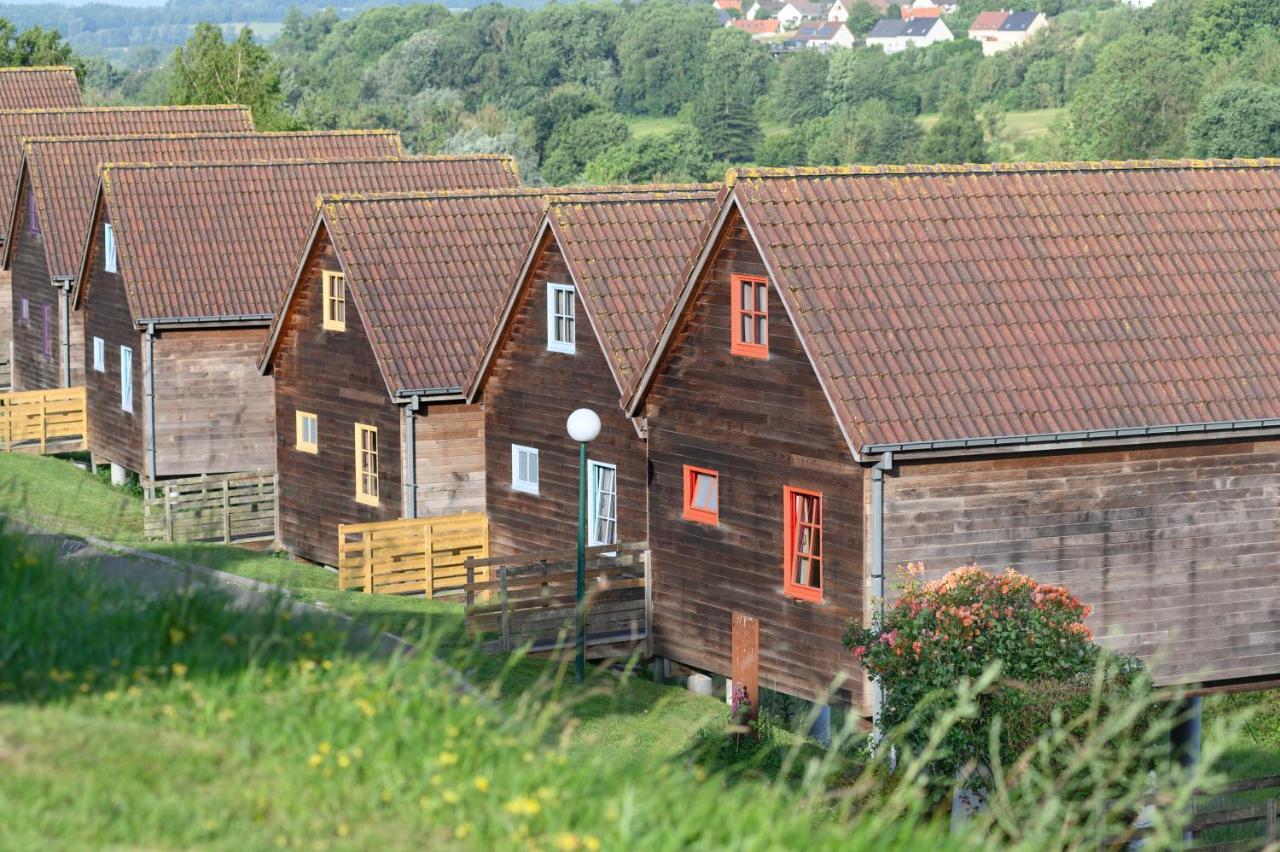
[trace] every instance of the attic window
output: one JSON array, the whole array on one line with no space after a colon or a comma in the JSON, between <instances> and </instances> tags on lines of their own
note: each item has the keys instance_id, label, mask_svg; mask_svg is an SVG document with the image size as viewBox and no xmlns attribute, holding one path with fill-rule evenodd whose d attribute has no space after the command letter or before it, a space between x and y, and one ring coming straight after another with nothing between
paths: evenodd
<instances>
[{"instance_id":1,"label":"attic window","mask_svg":"<svg viewBox=\"0 0 1280 852\"><path fill-rule=\"evenodd\" d=\"M731 315L732 319L731 342L731 353L739 355L758 358L768 358L768 279L734 274L731 278Z\"/></svg>"},{"instance_id":2,"label":"attic window","mask_svg":"<svg viewBox=\"0 0 1280 852\"><path fill-rule=\"evenodd\" d=\"M343 272L331 271L324 271L323 276L324 306L323 329L328 330L345 331L345 281Z\"/></svg>"},{"instance_id":3,"label":"attic window","mask_svg":"<svg viewBox=\"0 0 1280 852\"><path fill-rule=\"evenodd\" d=\"M547 300L547 350L567 354L575 354L576 325L575 310L575 291L573 286L553 283L548 285Z\"/></svg>"},{"instance_id":4,"label":"attic window","mask_svg":"<svg viewBox=\"0 0 1280 852\"><path fill-rule=\"evenodd\" d=\"M117 257L116 244L113 227L110 223L104 223L104 271L108 273L117 273Z\"/></svg>"},{"instance_id":5,"label":"attic window","mask_svg":"<svg viewBox=\"0 0 1280 852\"><path fill-rule=\"evenodd\" d=\"M718 524L718 473L712 470L684 465L684 506L683 517L687 520L714 525Z\"/></svg>"}]
</instances>

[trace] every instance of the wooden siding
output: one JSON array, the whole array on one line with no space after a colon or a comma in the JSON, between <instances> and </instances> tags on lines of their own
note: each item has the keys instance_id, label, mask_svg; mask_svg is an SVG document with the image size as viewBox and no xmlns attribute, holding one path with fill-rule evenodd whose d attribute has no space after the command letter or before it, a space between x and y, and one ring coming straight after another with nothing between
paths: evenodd
<instances>
[{"instance_id":1,"label":"wooden siding","mask_svg":"<svg viewBox=\"0 0 1280 852\"><path fill-rule=\"evenodd\" d=\"M275 469L276 456L274 447L275 413L272 378L261 375L256 365L268 330L261 328L167 331L159 333L153 342L157 478Z\"/></svg>"},{"instance_id":2,"label":"wooden siding","mask_svg":"<svg viewBox=\"0 0 1280 852\"><path fill-rule=\"evenodd\" d=\"M730 273L767 274L748 232L735 216L726 225L682 331L677 336L647 400L651 473L649 512L655 653L701 668L728 674L731 666L731 624L734 611L759 619L760 685L807 698L822 694L840 673L850 676L843 699L859 702L863 687L840 640L848 620L863 616L863 474L847 449L828 404L774 289L769 292L769 356L766 361L729 354ZM824 601L814 604L783 595L783 487L788 485L823 492ZM713 526L683 520L683 464L715 469L719 474L719 525Z\"/></svg>"},{"instance_id":3,"label":"wooden siding","mask_svg":"<svg viewBox=\"0 0 1280 852\"><path fill-rule=\"evenodd\" d=\"M401 415L398 407L391 402L348 287L345 332L323 331L321 271L340 268L336 256L322 228L308 259L297 296L281 330L274 362L277 470L280 477L280 522L283 545L292 553L313 561L337 566L338 525L391 520L401 517ZM355 501L354 423L377 426L379 439L380 505L371 507ZM314 454L295 450L295 411L313 412L318 418L318 452Z\"/></svg>"},{"instance_id":4,"label":"wooden siding","mask_svg":"<svg viewBox=\"0 0 1280 852\"><path fill-rule=\"evenodd\" d=\"M1063 585L1094 609L1088 623L1103 643L1144 657L1163 684L1273 676L1280 668L1280 442L1239 442L1140 450L1028 456L961 463L907 464L886 480L885 530L887 567L923 560L930 578L971 562L996 571L1011 566L1041 581Z\"/></svg>"},{"instance_id":5,"label":"wooden siding","mask_svg":"<svg viewBox=\"0 0 1280 852\"><path fill-rule=\"evenodd\" d=\"M419 518L485 511L485 416L482 406L443 403L423 406L415 420L415 462L417 486L416 513Z\"/></svg>"},{"instance_id":6,"label":"wooden siding","mask_svg":"<svg viewBox=\"0 0 1280 852\"><path fill-rule=\"evenodd\" d=\"M136 472L144 471L143 421L144 415L143 355L142 335L135 329L120 274L104 272L100 240L94 242L89 279L85 282L80 311L83 315L86 338L101 337L105 343L105 372L99 373L92 369L92 346L84 353L85 377L87 391L89 442L90 450L104 461L114 462ZM133 351L133 412L122 412L120 405L120 346L130 346ZM101 206L95 217L95 228L105 221Z\"/></svg>"},{"instance_id":7,"label":"wooden siding","mask_svg":"<svg viewBox=\"0 0 1280 852\"><path fill-rule=\"evenodd\" d=\"M36 390L60 387L59 314L60 308L58 291L52 286L47 264L46 239L43 230L36 234L29 234L26 197L30 189L29 181L24 179L17 202L18 221L17 244L11 264L11 309L15 321L12 327L13 339L13 386L15 390ZM43 311L49 308L49 356L44 354ZM29 322L21 321L21 303L24 298L29 302Z\"/></svg>"},{"instance_id":8,"label":"wooden siding","mask_svg":"<svg viewBox=\"0 0 1280 852\"><path fill-rule=\"evenodd\" d=\"M548 235L533 268L523 297L514 314L506 340L496 354L484 391L486 451L488 455L487 488L492 551L500 555L565 548L576 541L579 449L566 435L566 420L575 408L589 407L602 417L601 435L589 446L589 459L617 465L618 541L640 541L647 536L647 469L644 443L620 406L620 393L579 298L575 297L576 337L574 355L547 351L547 282L573 284L555 240ZM539 451L539 495L533 495L512 490L512 444L532 447Z\"/></svg>"}]
</instances>

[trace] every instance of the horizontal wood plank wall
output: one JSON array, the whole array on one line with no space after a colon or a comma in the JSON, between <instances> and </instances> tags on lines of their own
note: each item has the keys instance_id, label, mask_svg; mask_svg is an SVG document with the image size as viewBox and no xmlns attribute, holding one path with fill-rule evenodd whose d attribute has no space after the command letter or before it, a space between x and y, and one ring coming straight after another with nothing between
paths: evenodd
<instances>
[{"instance_id":1,"label":"horizontal wood plank wall","mask_svg":"<svg viewBox=\"0 0 1280 852\"><path fill-rule=\"evenodd\" d=\"M847 620L863 616L863 477L839 433L834 417L775 291L769 290L769 359L763 360L730 355L730 273L766 274L747 229L736 218L728 224L684 331L678 335L648 399L650 462L650 532L655 653L712 671L730 672L732 616L736 612L759 619L760 684L769 688L806 697L822 694L839 674L850 677L843 699L860 702L862 689L841 639ZM821 491L824 497L824 602L802 602L783 595L783 486ZM683 519L683 464L713 469L719 472L720 503L718 527Z\"/></svg>"},{"instance_id":2,"label":"horizontal wood plank wall","mask_svg":"<svg viewBox=\"0 0 1280 852\"><path fill-rule=\"evenodd\" d=\"M961 564L977 563L994 571L1012 567L1042 581L1063 585L1094 609L1088 623L1100 640L1112 647L1144 657L1163 684L1280 674L1280 442L1240 442L1143 450L1029 456L955 464L904 465L886 484L885 526L887 567L923 560L932 579Z\"/></svg>"},{"instance_id":3,"label":"horizontal wood plank wall","mask_svg":"<svg viewBox=\"0 0 1280 852\"><path fill-rule=\"evenodd\" d=\"M90 449L103 461L113 462L135 472L143 472L145 454L143 428L145 391L143 383L143 352L141 334L135 329L120 274L104 272L100 240L95 240L89 280L85 284L80 311L84 314L86 338L101 337L105 345L105 371L100 373L92 369L92 345L84 355ZM132 414L121 410L120 346L131 346L133 354L133 398ZM95 227L100 231L105 218L101 206L95 215ZM127 268L127 259L120 258L122 268Z\"/></svg>"},{"instance_id":4,"label":"horizontal wood plank wall","mask_svg":"<svg viewBox=\"0 0 1280 852\"><path fill-rule=\"evenodd\" d=\"M417 487L416 506L418 518L485 511L485 466L484 413L482 405L442 404L424 405L415 419L416 448L415 461Z\"/></svg>"},{"instance_id":5,"label":"horizontal wood plank wall","mask_svg":"<svg viewBox=\"0 0 1280 852\"><path fill-rule=\"evenodd\" d=\"M12 307L12 272L7 270L0 270L0 390L10 389L12 385L13 312Z\"/></svg>"},{"instance_id":6,"label":"horizontal wood plank wall","mask_svg":"<svg viewBox=\"0 0 1280 852\"><path fill-rule=\"evenodd\" d=\"M337 525L393 520L401 516L401 418L399 409L390 400L349 288L346 297L346 332L326 331L322 328L321 272L341 267L322 229L309 259L291 315L285 321L274 362L277 470L280 476L279 505L282 542L290 552L312 561L337 566ZM380 505L371 507L355 501L354 423L359 422L378 427L380 458ZM318 416L318 453L297 451L295 414L300 409Z\"/></svg>"},{"instance_id":7,"label":"horizontal wood plank wall","mask_svg":"<svg viewBox=\"0 0 1280 852\"><path fill-rule=\"evenodd\" d=\"M493 553L503 555L567 547L576 540L578 492L578 447L568 437L565 424L570 413L580 407L593 408L602 419L601 435L589 446L589 458L617 466L618 534L621 541L642 541L647 535L647 470L644 444L621 408L619 391L580 300L575 297L576 325L575 355L547 351L547 282L573 284L557 244L548 234L506 341L496 358L484 391L487 451L489 456L487 483ZM512 490L512 443L539 450L539 495L533 495Z\"/></svg>"},{"instance_id":8,"label":"horizontal wood plank wall","mask_svg":"<svg viewBox=\"0 0 1280 852\"><path fill-rule=\"evenodd\" d=\"M261 328L160 332L154 341L157 477L188 476L256 470L273 470L275 465L275 416L273 379L261 375L256 364L268 331Z\"/></svg>"},{"instance_id":9,"label":"horizontal wood plank wall","mask_svg":"<svg viewBox=\"0 0 1280 852\"><path fill-rule=\"evenodd\" d=\"M29 234L26 197L31 185L24 178L17 205L18 220L16 252L11 263L12 283L11 309L17 321L13 326L13 381L15 390L34 390L54 388L60 386L58 336L58 293L51 283L48 267L44 232ZM44 355L44 339L43 315L46 307L49 311L50 355ZM20 308L23 298L29 301L29 320L22 322Z\"/></svg>"}]
</instances>

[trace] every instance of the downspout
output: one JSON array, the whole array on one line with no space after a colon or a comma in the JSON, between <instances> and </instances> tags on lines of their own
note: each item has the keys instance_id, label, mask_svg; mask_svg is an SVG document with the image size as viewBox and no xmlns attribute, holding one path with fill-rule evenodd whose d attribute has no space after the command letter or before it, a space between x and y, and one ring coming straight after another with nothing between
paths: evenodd
<instances>
[{"instance_id":1,"label":"downspout","mask_svg":"<svg viewBox=\"0 0 1280 852\"><path fill-rule=\"evenodd\" d=\"M153 347L155 332L155 323L148 323L144 337L144 350L145 366L144 381L146 433L146 448L148 472L151 488L155 486L157 467L155 389Z\"/></svg>"},{"instance_id":2,"label":"downspout","mask_svg":"<svg viewBox=\"0 0 1280 852\"><path fill-rule=\"evenodd\" d=\"M420 406L420 398L417 394L412 399L404 409L405 425L404 431L406 436L405 447L405 483L404 518L409 519L417 517L416 494L417 490L416 471L416 416Z\"/></svg>"},{"instance_id":3,"label":"downspout","mask_svg":"<svg viewBox=\"0 0 1280 852\"><path fill-rule=\"evenodd\" d=\"M65 388L71 387L72 377L70 327L71 321L71 288L73 279L68 277L53 278L53 284L59 288L60 301L59 320L59 336L62 366L61 373L61 386Z\"/></svg>"},{"instance_id":4,"label":"downspout","mask_svg":"<svg viewBox=\"0 0 1280 852\"><path fill-rule=\"evenodd\" d=\"M875 619L878 623L883 617L886 592L884 540L884 479L886 472L892 471L894 465L893 452L885 452L872 471L871 494L872 509L871 518L871 562L872 596L875 602ZM872 683L872 716L877 740L882 733L879 722L883 701L883 695L879 684Z\"/></svg>"}]
</instances>

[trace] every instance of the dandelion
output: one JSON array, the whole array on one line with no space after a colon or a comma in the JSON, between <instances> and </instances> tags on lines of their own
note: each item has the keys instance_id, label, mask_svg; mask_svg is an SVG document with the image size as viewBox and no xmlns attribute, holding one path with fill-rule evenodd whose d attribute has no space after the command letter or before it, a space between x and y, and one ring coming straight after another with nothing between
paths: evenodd
<instances>
[{"instance_id":1,"label":"dandelion","mask_svg":"<svg viewBox=\"0 0 1280 852\"><path fill-rule=\"evenodd\" d=\"M419 798L418 803L421 808L425 809L429 809L432 805L432 801L430 797L424 795Z\"/></svg>"},{"instance_id":2,"label":"dandelion","mask_svg":"<svg viewBox=\"0 0 1280 852\"><path fill-rule=\"evenodd\" d=\"M444 780L442 776L438 774L434 774L429 780L430 784L437 787L442 785Z\"/></svg>"},{"instance_id":3,"label":"dandelion","mask_svg":"<svg viewBox=\"0 0 1280 852\"><path fill-rule=\"evenodd\" d=\"M350 835L350 829L349 825L345 823L339 823L336 829L336 834L340 837L345 838Z\"/></svg>"},{"instance_id":4,"label":"dandelion","mask_svg":"<svg viewBox=\"0 0 1280 852\"><path fill-rule=\"evenodd\" d=\"M318 753L313 753L308 760L308 765L313 769L317 768L324 762L324 757Z\"/></svg>"},{"instance_id":5,"label":"dandelion","mask_svg":"<svg viewBox=\"0 0 1280 852\"><path fill-rule=\"evenodd\" d=\"M441 796L442 800L449 804L455 804L459 802L460 798L459 794L455 790L450 789L444 791Z\"/></svg>"},{"instance_id":6,"label":"dandelion","mask_svg":"<svg viewBox=\"0 0 1280 852\"><path fill-rule=\"evenodd\" d=\"M509 801L504 807L507 813L516 816L533 816L537 814L541 811L541 804L537 799L526 796L519 796Z\"/></svg>"},{"instance_id":7,"label":"dandelion","mask_svg":"<svg viewBox=\"0 0 1280 852\"><path fill-rule=\"evenodd\" d=\"M580 847L580 841L574 833L562 832L556 837L556 848L565 852L572 852Z\"/></svg>"},{"instance_id":8,"label":"dandelion","mask_svg":"<svg viewBox=\"0 0 1280 852\"><path fill-rule=\"evenodd\" d=\"M438 761L441 766L448 766L457 765L459 757L456 753L449 751L444 751L439 756Z\"/></svg>"},{"instance_id":9,"label":"dandelion","mask_svg":"<svg viewBox=\"0 0 1280 852\"><path fill-rule=\"evenodd\" d=\"M466 838L471 833L472 829L471 823L465 822L455 828L455 835L457 839L462 840Z\"/></svg>"},{"instance_id":10,"label":"dandelion","mask_svg":"<svg viewBox=\"0 0 1280 852\"><path fill-rule=\"evenodd\" d=\"M535 755L530 751L525 751L522 756L523 762L529 764L534 763Z\"/></svg>"},{"instance_id":11,"label":"dandelion","mask_svg":"<svg viewBox=\"0 0 1280 852\"><path fill-rule=\"evenodd\" d=\"M363 715L367 718L372 718L376 713L374 706L367 700L362 698L357 700L356 704Z\"/></svg>"},{"instance_id":12,"label":"dandelion","mask_svg":"<svg viewBox=\"0 0 1280 852\"><path fill-rule=\"evenodd\" d=\"M548 801L555 798L556 794L553 789L542 785L537 791L537 796L544 801Z\"/></svg>"},{"instance_id":13,"label":"dandelion","mask_svg":"<svg viewBox=\"0 0 1280 852\"><path fill-rule=\"evenodd\" d=\"M449 725L446 729L446 733L449 738L454 739L460 736L460 730L457 726Z\"/></svg>"},{"instance_id":14,"label":"dandelion","mask_svg":"<svg viewBox=\"0 0 1280 852\"><path fill-rule=\"evenodd\" d=\"M343 752L339 752L337 756L337 762L340 768L348 768L351 764L351 759Z\"/></svg>"},{"instance_id":15,"label":"dandelion","mask_svg":"<svg viewBox=\"0 0 1280 852\"><path fill-rule=\"evenodd\" d=\"M326 659L321 663L323 670L328 671L333 668L333 664L331 660Z\"/></svg>"},{"instance_id":16,"label":"dandelion","mask_svg":"<svg viewBox=\"0 0 1280 852\"><path fill-rule=\"evenodd\" d=\"M488 791L490 787L490 782L485 776L479 776L474 779L473 783L475 787L479 792L484 793Z\"/></svg>"},{"instance_id":17,"label":"dandelion","mask_svg":"<svg viewBox=\"0 0 1280 852\"><path fill-rule=\"evenodd\" d=\"M599 839L592 835L587 835L582 838L583 846L589 852L598 852L601 847L601 843Z\"/></svg>"},{"instance_id":18,"label":"dandelion","mask_svg":"<svg viewBox=\"0 0 1280 852\"><path fill-rule=\"evenodd\" d=\"M318 747L318 751L322 754L327 754L331 751L332 747L330 743L326 741L322 741Z\"/></svg>"}]
</instances>

